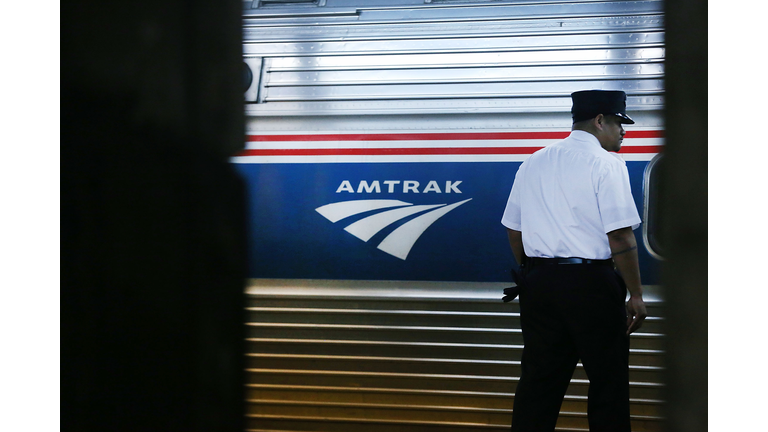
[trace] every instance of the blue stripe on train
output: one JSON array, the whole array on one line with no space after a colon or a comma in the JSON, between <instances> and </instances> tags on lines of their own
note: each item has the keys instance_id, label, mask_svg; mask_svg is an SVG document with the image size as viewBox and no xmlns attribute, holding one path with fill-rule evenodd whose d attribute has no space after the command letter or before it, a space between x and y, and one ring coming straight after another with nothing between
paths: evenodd
<instances>
[{"instance_id":1,"label":"blue stripe on train","mask_svg":"<svg viewBox=\"0 0 768 432\"><path fill-rule=\"evenodd\" d=\"M500 220L519 162L484 162L480 163L350 163L328 164L237 164L248 185L250 220L250 255L249 276L260 278L467 281L490 282L509 281L508 270L514 261ZM350 224L391 209L422 205L452 204L471 199L444 214L435 213L409 225L437 218L415 241L404 260L379 249L378 245L398 228L432 209L416 212L378 230L366 242L343 229ZM402 201L402 205L352 214L333 223L315 209L334 202L372 199ZM641 228L636 233L640 247L641 271L644 284L658 284L659 263L642 247ZM647 162L627 162L638 211L642 214L643 172ZM392 237L414 237L414 230L404 228ZM370 219L357 225L369 224Z\"/></svg>"}]
</instances>

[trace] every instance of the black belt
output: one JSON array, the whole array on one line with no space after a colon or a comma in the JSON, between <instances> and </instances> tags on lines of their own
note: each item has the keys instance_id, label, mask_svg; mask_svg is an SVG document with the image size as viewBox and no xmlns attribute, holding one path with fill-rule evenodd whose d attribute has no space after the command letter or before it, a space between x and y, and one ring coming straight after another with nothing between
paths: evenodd
<instances>
[{"instance_id":1,"label":"black belt","mask_svg":"<svg viewBox=\"0 0 768 432\"><path fill-rule=\"evenodd\" d=\"M529 258L532 266L541 265L570 264L581 264L604 265L608 265L613 266L613 259L606 259L602 260L598 259L569 258L544 258L535 257Z\"/></svg>"}]
</instances>

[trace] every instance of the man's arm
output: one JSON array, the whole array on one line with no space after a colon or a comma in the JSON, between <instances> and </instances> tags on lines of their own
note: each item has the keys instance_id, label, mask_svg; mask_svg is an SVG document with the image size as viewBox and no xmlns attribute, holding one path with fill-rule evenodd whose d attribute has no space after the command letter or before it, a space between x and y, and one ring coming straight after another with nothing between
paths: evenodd
<instances>
[{"instance_id":1,"label":"man's arm","mask_svg":"<svg viewBox=\"0 0 768 432\"><path fill-rule=\"evenodd\" d=\"M631 297L627 303L628 320L627 325L627 335L640 328L647 315L646 307L642 298L642 292L636 240L630 226L612 231L607 234L610 248L614 262L626 284Z\"/></svg>"},{"instance_id":2,"label":"man's arm","mask_svg":"<svg viewBox=\"0 0 768 432\"><path fill-rule=\"evenodd\" d=\"M516 261L519 266L522 261L523 253L522 232L518 231L507 228L507 232L510 245Z\"/></svg>"}]
</instances>

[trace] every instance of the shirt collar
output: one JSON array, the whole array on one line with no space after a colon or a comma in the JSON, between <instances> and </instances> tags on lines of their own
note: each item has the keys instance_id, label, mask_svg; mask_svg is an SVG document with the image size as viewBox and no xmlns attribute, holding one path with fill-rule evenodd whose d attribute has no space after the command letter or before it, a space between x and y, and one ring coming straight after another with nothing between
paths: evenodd
<instances>
[{"instance_id":1,"label":"shirt collar","mask_svg":"<svg viewBox=\"0 0 768 432\"><path fill-rule=\"evenodd\" d=\"M579 130L572 130L570 136L568 137L579 141L591 143L597 146L602 149L599 140L595 136L588 132Z\"/></svg>"}]
</instances>

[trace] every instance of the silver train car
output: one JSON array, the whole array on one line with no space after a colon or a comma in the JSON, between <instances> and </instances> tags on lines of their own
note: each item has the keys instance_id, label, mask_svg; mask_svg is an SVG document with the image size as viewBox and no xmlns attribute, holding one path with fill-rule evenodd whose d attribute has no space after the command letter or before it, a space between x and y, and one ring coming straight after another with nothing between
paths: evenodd
<instances>
[{"instance_id":1,"label":"silver train car","mask_svg":"<svg viewBox=\"0 0 768 432\"><path fill-rule=\"evenodd\" d=\"M517 303L501 303L502 289L510 285L509 270L514 261L500 220L517 168L531 153L568 135L571 125L569 93L584 89L617 89L628 93L628 111L637 124L629 126L620 155L627 161L633 194L644 223L636 232L640 247L641 272L650 315L641 331L631 336L630 368L632 430L660 431L662 419L663 300L659 289L659 267L665 251L657 233L656 198L664 137L664 21L662 1L324 0L302 1L258 0L243 3L245 79L246 149L231 160L248 183L251 221L247 335L247 422L249 431L481 431L509 429L523 343ZM587 431L587 377L579 364L561 409L558 431Z\"/></svg>"}]
</instances>

